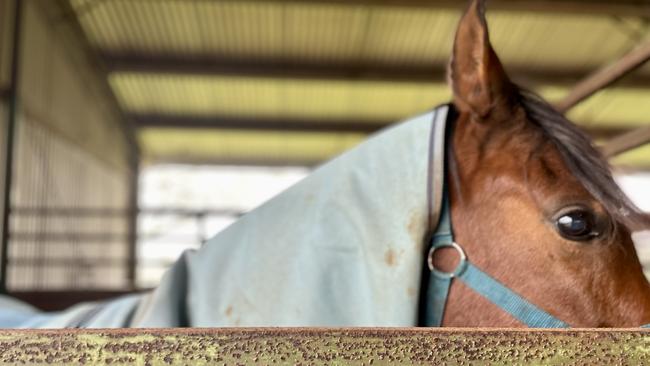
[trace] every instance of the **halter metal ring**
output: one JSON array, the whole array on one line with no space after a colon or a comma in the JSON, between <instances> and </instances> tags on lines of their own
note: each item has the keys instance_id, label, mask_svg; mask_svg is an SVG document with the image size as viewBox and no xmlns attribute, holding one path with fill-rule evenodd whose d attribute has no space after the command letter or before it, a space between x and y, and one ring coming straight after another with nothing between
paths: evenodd
<instances>
[{"instance_id":1,"label":"halter metal ring","mask_svg":"<svg viewBox=\"0 0 650 366\"><path fill-rule=\"evenodd\" d=\"M445 243L435 245L430 248L427 259L427 263L430 270L432 274L440 278L445 278L450 279L455 277L461 274L466 266L467 258L465 253L460 245L455 242ZM459 260L458 264L455 269L451 272L445 272L438 269L434 266L433 260L436 249L437 250L445 247L449 247L454 248L457 252L459 256Z\"/></svg>"}]
</instances>

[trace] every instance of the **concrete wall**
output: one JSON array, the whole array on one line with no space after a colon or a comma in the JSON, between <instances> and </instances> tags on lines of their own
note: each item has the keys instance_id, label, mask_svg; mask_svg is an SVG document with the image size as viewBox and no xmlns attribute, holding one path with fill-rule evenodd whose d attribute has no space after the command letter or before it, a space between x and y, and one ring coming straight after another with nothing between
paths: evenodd
<instances>
[{"instance_id":1,"label":"concrete wall","mask_svg":"<svg viewBox=\"0 0 650 366\"><path fill-rule=\"evenodd\" d=\"M126 211L130 208L129 183L133 173L131 155L120 114L113 103L102 75L79 36L70 25L71 19L59 5L66 2L54 0L24 0L19 80L19 116L17 122L12 207L9 276L9 288L14 290L95 288L108 289L128 287L127 269L129 221ZM10 0L0 0L1 4Z\"/></svg>"}]
</instances>

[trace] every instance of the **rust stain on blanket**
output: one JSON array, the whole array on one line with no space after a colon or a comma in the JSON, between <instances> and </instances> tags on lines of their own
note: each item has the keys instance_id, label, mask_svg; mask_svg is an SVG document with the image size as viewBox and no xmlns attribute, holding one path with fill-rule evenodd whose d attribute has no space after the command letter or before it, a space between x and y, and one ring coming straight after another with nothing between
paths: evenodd
<instances>
[{"instance_id":1,"label":"rust stain on blanket","mask_svg":"<svg viewBox=\"0 0 650 366\"><path fill-rule=\"evenodd\" d=\"M423 239L424 227L424 219L421 215L416 212L413 212L410 217L409 224L408 222L407 229L412 240L416 246L420 245Z\"/></svg>"},{"instance_id":2,"label":"rust stain on blanket","mask_svg":"<svg viewBox=\"0 0 650 366\"><path fill-rule=\"evenodd\" d=\"M397 259L396 257L397 255L393 249L389 249L385 252L384 259L385 263L389 266L391 267L396 265L397 263Z\"/></svg>"},{"instance_id":3,"label":"rust stain on blanket","mask_svg":"<svg viewBox=\"0 0 650 366\"><path fill-rule=\"evenodd\" d=\"M408 287L407 290L407 295L410 297L415 297L417 293L415 288L411 287Z\"/></svg>"}]
</instances>

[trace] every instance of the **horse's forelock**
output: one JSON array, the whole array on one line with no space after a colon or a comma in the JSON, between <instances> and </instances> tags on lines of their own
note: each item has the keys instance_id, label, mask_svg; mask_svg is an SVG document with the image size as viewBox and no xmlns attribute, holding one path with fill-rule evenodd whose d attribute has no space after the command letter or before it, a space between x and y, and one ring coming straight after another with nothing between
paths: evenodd
<instances>
[{"instance_id":1,"label":"horse's forelock","mask_svg":"<svg viewBox=\"0 0 650 366\"><path fill-rule=\"evenodd\" d=\"M540 97L532 92L523 89L519 91L521 104L526 112L529 119L541 129L546 137L550 139L559 151L565 163L570 171L593 197L598 200L615 220L621 223L631 230L650 227L650 219L626 195L614 180L611 173L611 168L603 156L592 143L590 138L575 125Z\"/></svg>"}]
</instances>

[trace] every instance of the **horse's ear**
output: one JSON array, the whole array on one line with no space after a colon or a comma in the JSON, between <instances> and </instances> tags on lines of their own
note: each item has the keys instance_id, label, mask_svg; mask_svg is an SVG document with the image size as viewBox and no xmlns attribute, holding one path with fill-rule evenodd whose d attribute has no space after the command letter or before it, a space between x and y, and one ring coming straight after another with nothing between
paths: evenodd
<instances>
[{"instance_id":1,"label":"horse's ear","mask_svg":"<svg viewBox=\"0 0 650 366\"><path fill-rule=\"evenodd\" d=\"M460 21L456 34L449 71L449 78L453 91L455 104L462 111L468 112L481 121L492 113L495 108L507 107L514 96L514 88L507 76L496 54L490 44L487 25L484 12L484 0L473 0Z\"/></svg>"}]
</instances>

